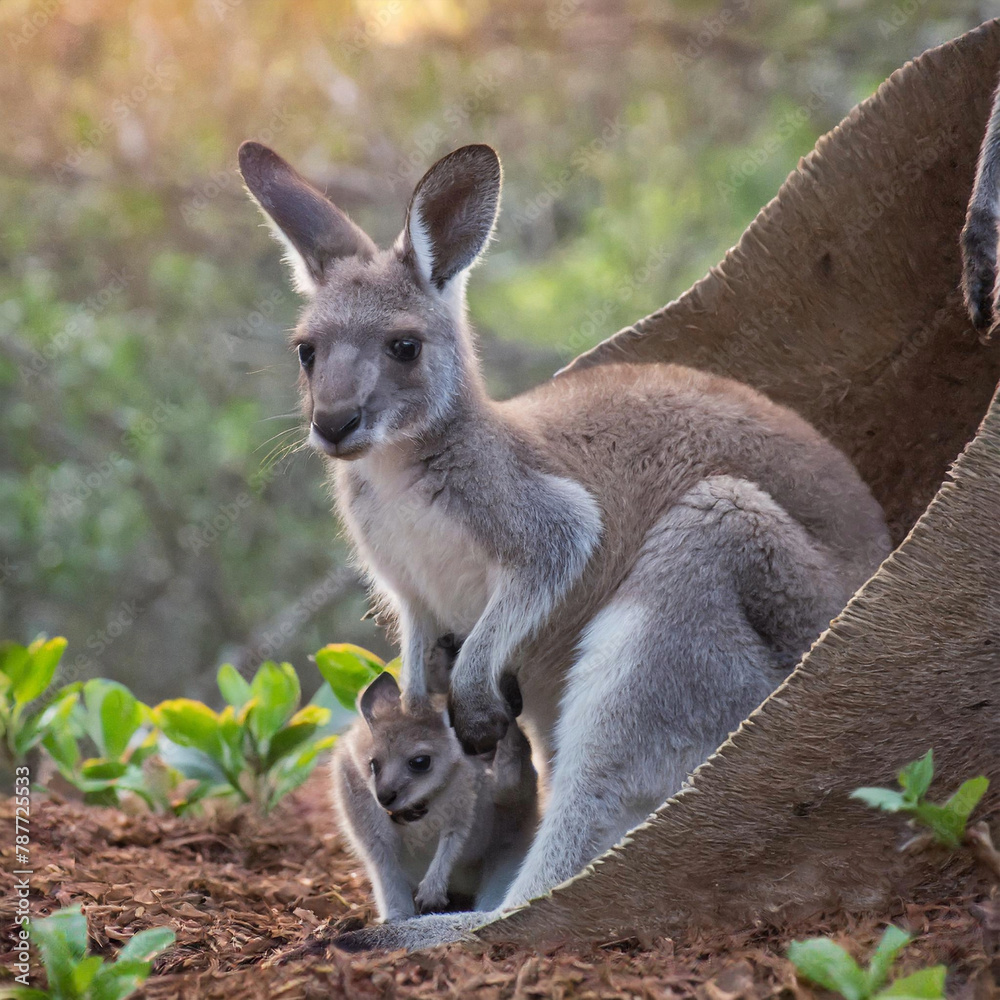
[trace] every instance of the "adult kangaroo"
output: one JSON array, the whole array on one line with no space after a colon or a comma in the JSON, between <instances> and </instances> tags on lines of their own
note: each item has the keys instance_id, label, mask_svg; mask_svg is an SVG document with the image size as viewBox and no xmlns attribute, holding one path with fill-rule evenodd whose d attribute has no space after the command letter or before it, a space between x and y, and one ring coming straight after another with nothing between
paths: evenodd
<instances>
[{"instance_id":1,"label":"adult kangaroo","mask_svg":"<svg viewBox=\"0 0 1000 1000\"><path fill-rule=\"evenodd\" d=\"M496 152L484 144L462 147L435 163L415 188L400 237L384 251L272 150L253 142L241 146L240 164L247 186L285 244L298 288L310 297L294 336L311 445L329 457L341 517L376 592L399 620L404 697L417 700L428 693L425 665L442 633L464 639L449 681L451 721L467 753L490 751L516 715L531 744L544 802L542 823L501 908L520 904L574 875L657 808L779 682L891 549L882 511L846 457L796 414L737 382L671 364L609 364L563 374L517 398L497 403L487 395L466 316L465 282L492 235L499 208L501 169ZM454 936L480 917L433 916L356 934L352 944L416 947Z\"/></svg>"}]
</instances>

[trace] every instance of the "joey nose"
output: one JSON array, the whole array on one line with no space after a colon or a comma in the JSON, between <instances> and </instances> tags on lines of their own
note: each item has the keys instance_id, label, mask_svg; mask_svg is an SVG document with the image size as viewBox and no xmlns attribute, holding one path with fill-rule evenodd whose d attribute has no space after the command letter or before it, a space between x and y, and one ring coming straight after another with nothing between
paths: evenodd
<instances>
[{"instance_id":1,"label":"joey nose","mask_svg":"<svg viewBox=\"0 0 1000 1000\"><path fill-rule=\"evenodd\" d=\"M388 808L398 797L398 793L394 790L384 790L377 793L377 797L380 804L384 807Z\"/></svg>"},{"instance_id":2,"label":"joey nose","mask_svg":"<svg viewBox=\"0 0 1000 1000\"><path fill-rule=\"evenodd\" d=\"M317 433L334 445L339 445L355 431L361 424L363 414L360 408L353 407L332 411L314 411L312 423Z\"/></svg>"}]
</instances>

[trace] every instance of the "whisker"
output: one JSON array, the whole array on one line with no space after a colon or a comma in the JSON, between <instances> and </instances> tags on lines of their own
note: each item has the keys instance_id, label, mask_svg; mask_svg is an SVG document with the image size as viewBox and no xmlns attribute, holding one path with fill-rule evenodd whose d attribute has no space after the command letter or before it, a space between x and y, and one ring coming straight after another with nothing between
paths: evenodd
<instances>
[{"instance_id":1,"label":"whisker","mask_svg":"<svg viewBox=\"0 0 1000 1000\"><path fill-rule=\"evenodd\" d=\"M270 421L282 419L289 419L293 418L297 419L301 419L302 415L300 411L293 411L292 413L280 414L264 417L259 419L258 422Z\"/></svg>"},{"instance_id":2,"label":"whisker","mask_svg":"<svg viewBox=\"0 0 1000 1000\"><path fill-rule=\"evenodd\" d=\"M254 450L255 453L272 442L278 439L291 434L297 433L301 431L301 427L290 427L282 430L273 435L269 438L258 445Z\"/></svg>"}]
</instances>

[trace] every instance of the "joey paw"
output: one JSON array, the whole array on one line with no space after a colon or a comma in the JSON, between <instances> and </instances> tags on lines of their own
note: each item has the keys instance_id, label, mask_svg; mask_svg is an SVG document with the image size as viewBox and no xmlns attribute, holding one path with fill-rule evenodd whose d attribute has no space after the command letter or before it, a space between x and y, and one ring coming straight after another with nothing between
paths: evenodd
<instances>
[{"instance_id":1,"label":"joey paw","mask_svg":"<svg viewBox=\"0 0 1000 1000\"><path fill-rule=\"evenodd\" d=\"M437 885L429 885L423 881L418 887L415 897L416 910L421 914L440 911L446 908L448 904L448 897L447 888Z\"/></svg>"}]
</instances>

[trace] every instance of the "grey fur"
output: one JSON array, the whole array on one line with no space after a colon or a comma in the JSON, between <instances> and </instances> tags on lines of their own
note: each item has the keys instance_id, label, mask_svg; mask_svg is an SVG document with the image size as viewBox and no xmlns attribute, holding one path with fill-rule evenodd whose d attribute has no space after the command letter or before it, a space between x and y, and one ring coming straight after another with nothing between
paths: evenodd
<instances>
[{"instance_id":1,"label":"grey fur","mask_svg":"<svg viewBox=\"0 0 1000 1000\"><path fill-rule=\"evenodd\" d=\"M465 319L464 270L437 285L432 264L449 256L426 226L415 241L405 232L392 250L335 264L304 314L297 338L316 347L316 366L303 385L307 415L337 407L358 407L365 416L355 435L334 446L314 433L313 440L334 462L339 512L376 589L400 620L405 698L420 699L427 690L426 662L438 634L467 635L451 677L451 711L457 735L466 748L481 751L497 744L523 699L522 726L530 739L546 805L539 832L500 908L518 905L578 872L679 788L684 779L775 686L890 549L882 512L846 457L796 415L739 383L672 365L613 365L568 373L509 403L493 403L485 391ZM430 170L422 185L476 187L488 215L498 196L499 176L463 175L455 154ZM393 929L391 940L416 945L466 932L469 920ZM420 362L403 366L387 357L385 331L404 328L424 342ZM384 927L359 939L374 944L390 939Z\"/></svg>"}]
</instances>

